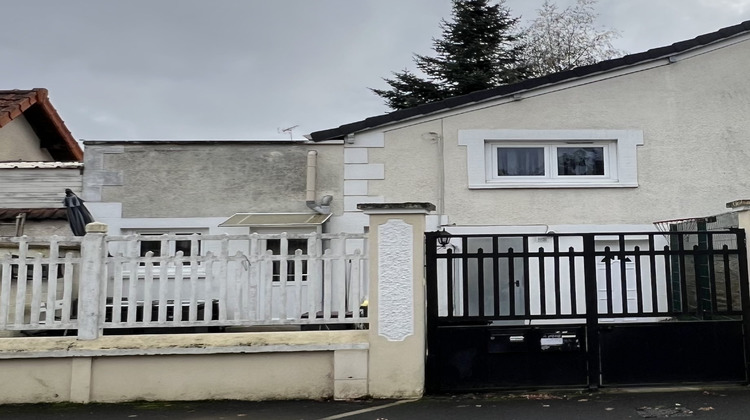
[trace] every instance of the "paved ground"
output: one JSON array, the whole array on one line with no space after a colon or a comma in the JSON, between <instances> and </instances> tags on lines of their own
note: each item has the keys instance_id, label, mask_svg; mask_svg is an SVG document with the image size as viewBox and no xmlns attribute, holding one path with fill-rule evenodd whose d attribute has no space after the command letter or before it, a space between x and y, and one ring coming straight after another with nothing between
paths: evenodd
<instances>
[{"instance_id":1,"label":"paved ground","mask_svg":"<svg viewBox=\"0 0 750 420\"><path fill-rule=\"evenodd\" d=\"M262 402L220 401L157 403L146 402L123 404L41 404L0 406L0 419L235 419L240 418L264 420L333 420L340 419L365 420L469 419L473 420L498 419L631 419L689 417L699 419L750 420L750 387L713 388L607 390L594 393L575 391L501 393L427 397L416 401L396 401L374 400L345 402L333 401L284 401Z\"/></svg>"}]
</instances>

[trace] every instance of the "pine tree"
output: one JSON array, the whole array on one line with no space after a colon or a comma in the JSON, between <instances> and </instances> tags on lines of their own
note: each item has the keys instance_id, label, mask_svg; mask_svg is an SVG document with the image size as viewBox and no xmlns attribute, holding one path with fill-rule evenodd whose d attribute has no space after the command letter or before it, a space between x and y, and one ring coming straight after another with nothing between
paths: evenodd
<instances>
[{"instance_id":1,"label":"pine tree","mask_svg":"<svg viewBox=\"0 0 750 420\"><path fill-rule=\"evenodd\" d=\"M433 48L438 55L434 57L415 54L414 59L417 68L427 76L423 78L407 70L395 73L392 79L384 78L391 90L370 89L376 94L385 99L387 105L394 110L402 109L447 98L522 80L529 75L520 60L524 47L515 31L519 18L512 18L503 0L496 4L490 4L489 0L453 0L452 21L441 21L442 38L433 40Z\"/></svg>"}]
</instances>

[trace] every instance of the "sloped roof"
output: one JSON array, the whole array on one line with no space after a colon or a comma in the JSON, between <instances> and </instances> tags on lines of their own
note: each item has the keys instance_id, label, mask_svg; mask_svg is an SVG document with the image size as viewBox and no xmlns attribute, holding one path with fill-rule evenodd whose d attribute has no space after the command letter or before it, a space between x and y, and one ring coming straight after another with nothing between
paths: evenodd
<instances>
[{"instance_id":1,"label":"sloped roof","mask_svg":"<svg viewBox=\"0 0 750 420\"><path fill-rule=\"evenodd\" d=\"M348 135L364 130L409 119L499 98L523 91L547 85L552 85L599 73L627 67L670 56L713 43L750 31L750 21L746 21L739 24L721 29L720 30L666 46L605 61L523 81L518 83L496 87L446 99L369 118L330 129L310 133L310 139L317 142L326 140L343 139Z\"/></svg>"},{"instance_id":2,"label":"sloped roof","mask_svg":"<svg viewBox=\"0 0 750 420\"><path fill-rule=\"evenodd\" d=\"M0 90L0 129L21 115L25 117L41 141L41 147L46 148L56 161L83 161L83 151L70 132L49 100L47 89L37 88L29 90Z\"/></svg>"}]
</instances>

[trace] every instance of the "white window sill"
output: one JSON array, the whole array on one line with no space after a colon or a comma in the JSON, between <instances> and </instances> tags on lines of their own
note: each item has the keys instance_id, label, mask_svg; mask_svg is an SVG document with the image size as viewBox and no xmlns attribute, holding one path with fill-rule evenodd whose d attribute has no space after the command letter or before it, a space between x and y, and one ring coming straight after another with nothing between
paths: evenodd
<instances>
[{"instance_id":1,"label":"white window sill","mask_svg":"<svg viewBox=\"0 0 750 420\"><path fill-rule=\"evenodd\" d=\"M544 182L536 183L509 183L491 183L469 184L469 189L543 189L566 188L634 188L638 187L638 183L608 182L597 182L575 183Z\"/></svg>"}]
</instances>

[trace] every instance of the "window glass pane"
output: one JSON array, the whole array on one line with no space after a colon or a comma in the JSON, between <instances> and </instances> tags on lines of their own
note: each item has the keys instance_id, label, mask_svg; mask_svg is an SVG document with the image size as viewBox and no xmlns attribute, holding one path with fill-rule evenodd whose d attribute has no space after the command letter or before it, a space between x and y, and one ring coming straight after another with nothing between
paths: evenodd
<instances>
[{"instance_id":1,"label":"window glass pane","mask_svg":"<svg viewBox=\"0 0 750 420\"><path fill-rule=\"evenodd\" d=\"M140 242L140 256L145 256L147 252L152 251L155 258L161 255L161 240L146 240L142 239ZM155 235L149 235L143 234L142 237L151 236L157 236Z\"/></svg>"},{"instance_id":2,"label":"window glass pane","mask_svg":"<svg viewBox=\"0 0 750 420\"><path fill-rule=\"evenodd\" d=\"M140 242L140 256L145 258L147 252L151 251L153 253L153 257L157 257L161 256L161 240L146 240L142 239ZM150 236L156 236L160 234L141 234L142 238ZM153 266L157 266L161 263L157 262L153 262ZM145 265L145 262L140 262L140 265Z\"/></svg>"},{"instance_id":3,"label":"window glass pane","mask_svg":"<svg viewBox=\"0 0 750 420\"><path fill-rule=\"evenodd\" d=\"M188 257L192 255L192 244L190 240L175 240L175 256L178 251L182 251L184 257ZM197 251L196 255L200 255L200 248L201 242L197 241ZM184 235L188 236L193 234L185 233L179 233L176 235ZM183 265L188 265L191 263L188 261L183 261Z\"/></svg>"},{"instance_id":4,"label":"window glass pane","mask_svg":"<svg viewBox=\"0 0 750 420\"><path fill-rule=\"evenodd\" d=\"M544 147L497 147L498 176L545 176Z\"/></svg>"},{"instance_id":5,"label":"window glass pane","mask_svg":"<svg viewBox=\"0 0 750 420\"><path fill-rule=\"evenodd\" d=\"M162 256L161 239L148 240L148 237L158 237L162 235L162 233L141 233L140 248L140 256L144 257L148 251L153 252L153 256L156 257ZM191 241L189 240L169 240L166 246L164 256L175 256L178 251L182 251L185 258L193 255L192 250ZM198 240L197 245L196 255L200 255L201 242ZM175 233L178 235L183 235L188 236L193 234L190 233ZM189 265L190 261L183 261L183 265ZM159 265L159 262L152 262L155 266Z\"/></svg>"},{"instance_id":6,"label":"window glass pane","mask_svg":"<svg viewBox=\"0 0 750 420\"><path fill-rule=\"evenodd\" d=\"M604 147L558 147L557 150L558 175L574 175L605 175L604 166Z\"/></svg>"},{"instance_id":7,"label":"window glass pane","mask_svg":"<svg viewBox=\"0 0 750 420\"><path fill-rule=\"evenodd\" d=\"M175 243L175 254L180 251L182 251L184 256L191 256L191 240L176 240ZM198 242L198 248L200 248L200 242ZM191 235L189 234L177 234L180 235ZM198 255L200 252L198 249Z\"/></svg>"},{"instance_id":8,"label":"window glass pane","mask_svg":"<svg viewBox=\"0 0 750 420\"><path fill-rule=\"evenodd\" d=\"M289 239L287 242L288 250L287 255L294 255L296 250L300 250L303 255L307 254L307 239ZM273 239L268 239L266 245L266 249L271 250L273 255L280 255L281 245L281 240ZM291 282L295 280L295 261L291 258L286 261L287 271L287 281ZM279 281L281 272L281 261L272 261L273 281ZM302 260L301 265L302 271L301 276L303 281L307 280L307 260Z\"/></svg>"}]
</instances>

